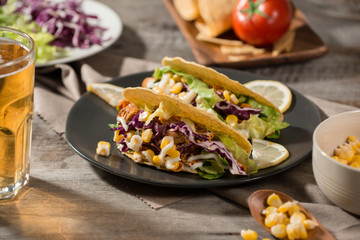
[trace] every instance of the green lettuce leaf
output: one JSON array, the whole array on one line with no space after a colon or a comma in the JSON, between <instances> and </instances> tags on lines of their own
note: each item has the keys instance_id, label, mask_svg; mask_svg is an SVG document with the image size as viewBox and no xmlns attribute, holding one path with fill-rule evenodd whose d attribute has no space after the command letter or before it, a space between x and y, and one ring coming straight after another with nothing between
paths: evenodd
<instances>
[{"instance_id":1,"label":"green lettuce leaf","mask_svg":"<svg viewBox=\"0 0 360 240\"><path fill-rule=\"evenodd\" d=\"M219 178L224 175L225 171L223 167L222 167L220 163L213 159L209 159L202 166L197 169L199 176L206 179L214 179Z\"/></svg>"}]
</instances>

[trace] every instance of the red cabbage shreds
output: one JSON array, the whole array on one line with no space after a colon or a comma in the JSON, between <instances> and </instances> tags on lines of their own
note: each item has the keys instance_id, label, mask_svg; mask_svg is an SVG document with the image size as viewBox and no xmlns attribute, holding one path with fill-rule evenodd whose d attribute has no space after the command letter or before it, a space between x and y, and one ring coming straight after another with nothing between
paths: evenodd
<instances>
[{"instance_id":1,"label":"red cabbage shreds","mask_svg":"<svg viewBox=\"0 0 360 240\"><path fill-rule=\"evenodd\" d=\"M0 0L0 6L5 6L7 4L7 0Z\"/></svg>"},{"instance_id":2,"label":"red cabbage shreds","mask_svg":"<svg viewBox=\"0 0 360 240\"><path fill-rule=\"evenodd\" d=\"M241 120L247 120L250 118L250 114L258 114L263 110L261 109L257 109L253 108L245 107L242 108L234 104L230 103L226 101L219 101L221 102L217 102L214 107L214 110L223 117L226 118L226 116L230 115L231 114L236 116Z\"/></svg>"},{"instance_id":3,"label":"red cabbage shreds","mask_svg":"<svg viewBox=\"0 0 360 240\"><path fill-rule=\"evenodd\" d=\"M107 29L95 25L91 25L88 21L89 19L93 19L97 20L97 16L89 15L84 13L81 8L82 0L66 0L62 1L36 0L23 0L20 6L16 11L16 12L31 16L33 21L35 21L39 26L44 28L56 38L50 44L60 47L64 47L87 48L95 44L100 46L104 40L101 39L102 33Z\"/></svg>"},{"instance_id":4,"label":"red cabbage shreds","mask_svg":"<svg viewBox=\"0 0 360 240\"><path fill-rule=\"evenodd\" d=\"M172 131L178 131L185 135L191 143L198 146L202 148L208 152L212 153L216 152L217 153L222 157L226 159L230 164L231 165L230 172L235 175L247 175L247 174L238 162L234 157L232 153L226 148L225 144L220 141L198 141L195 139L196 133L192 132L192 131L184 122L180 122L175 124L170 124L170 129L172 129Z\"/></svg>"}]
</instances>

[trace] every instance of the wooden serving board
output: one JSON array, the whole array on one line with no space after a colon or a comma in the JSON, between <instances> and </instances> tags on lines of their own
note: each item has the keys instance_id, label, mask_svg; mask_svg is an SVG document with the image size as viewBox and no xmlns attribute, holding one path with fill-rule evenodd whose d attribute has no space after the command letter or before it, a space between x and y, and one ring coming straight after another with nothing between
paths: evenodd
<instances>
[{"instance_id":1,"label":"wooden serving board","mask_svg":"<svg viewBox=\"0 0 360 240\"><path fill-rule=\"evenodd\" d=\"M282 53L277 56L272 56L271 51L271 47L262 54L260 55L248 55L245 60L237 61L230 61L228 55L224 54L220 51L220 46L215 44L201 41L198 41L196 38L198 31L193 22L185 21L182 19L174 7L172 0L162 0L179 28L189 43L195 57L200 64L207 65L219 65L227 67L233 67L237 68L276 64L280 64L303 61L319 57L325 54L328 50L321 38L311 29L302 13L297 9L295 12L292 25L295 30L295 38L293 47L291 51L286 53ZM219 38L232 39L236 39L235 33L231 30L219 36Z\"/></svg>"}]
</instances>

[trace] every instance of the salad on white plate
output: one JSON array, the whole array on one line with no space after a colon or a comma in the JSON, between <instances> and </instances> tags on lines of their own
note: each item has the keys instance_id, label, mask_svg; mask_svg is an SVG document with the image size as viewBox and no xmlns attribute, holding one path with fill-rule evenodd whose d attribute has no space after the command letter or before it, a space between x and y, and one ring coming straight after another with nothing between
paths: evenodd
<instances>
[{"instance_id":1,"label":"salad on white plate","mask_svg":"<svg viewBox=\"0 0 360 240\"><path fill-rule=\"evenodd\" d=\"M0 0L0 25L10 27L21 30L29 34L34 40L36 44L36 66L39 67L60 63L74 61L94 54L104 49L114 43L120 35L122 30L121 20L113 10L106 6L98 2L90 0L83 1L79 0Z\"/></svg>"}]
</instances>

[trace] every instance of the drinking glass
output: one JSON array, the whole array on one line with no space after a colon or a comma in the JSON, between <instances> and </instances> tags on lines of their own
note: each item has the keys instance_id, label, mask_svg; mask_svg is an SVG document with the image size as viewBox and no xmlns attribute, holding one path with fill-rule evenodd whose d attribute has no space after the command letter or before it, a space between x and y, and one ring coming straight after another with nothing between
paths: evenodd
<instances>
[{"instance_id":1,"label":"drinking glass","mask_svg":"<svg viewBox=\"0 0 360 240\"><path fill-rule=\"evenodd\" d=\"M0 26L0 199L6 199L14 197L17 193L29 180L31 135L32 131L33 99L34 87L35 57L35 43L29 35L17 30Z\"/></svg>"}]
</instances>

